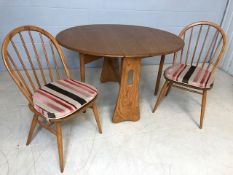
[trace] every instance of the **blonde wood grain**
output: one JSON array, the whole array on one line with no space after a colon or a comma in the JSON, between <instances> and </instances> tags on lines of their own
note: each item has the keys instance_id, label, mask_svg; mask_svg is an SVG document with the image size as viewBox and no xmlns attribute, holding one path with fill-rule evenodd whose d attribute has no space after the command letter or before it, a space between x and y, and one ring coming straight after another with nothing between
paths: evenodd
<instances>
[{"instance_id":1,"label":"blonde wood grain","mask_svg":"<svg viewBox=\"0 0 233 175\"><path fill-rule=\"evenodd\" d=\"M214 61L215 55L216 57L217 52L220 48L222 41L223 38L221 36L221 40L220 38L219 42L215 43L218 44L215 46L217 46L215 50L214 49L213 54L212 57L209 59L208 64L209 62L207 69L209 69L210 65L212 65Z\"/></svg>"},{"instance_id":2,"label":"blonde wood grain","mask_svg":"<svg viewBox=\"0 0 233 175\"><path fill-rule=\"evenodd\" d=\"M198 60L197 61L196 66L198 66L202 53L206 43L207 38L209 33L210 27L210 25L208 25L208 28L205 35L204 41L202 45L201 50L199 54ZM202 24L202 26L203 26L203 25Z\"/></svg>"},{"instance_id":3,"label":"blonde wood grain","mask_svg":"<svg viewBox=\"0 0 233 175\"><path fill-rule=\"evenodd\" d=\"M53 75L51 66L49 60L47 52L45 46L44 40L42 35L39 31L39 34L41 41L42 46L45 58L47 64L47 68L49 71L50 81L53 81Z\"/></svg>"},{"instance_id":4,"label":"blonde wood grain","mask_svg":"<svg viewBox=\"0 0 233 175\"><path fill-rule=\"evenodd\" d=\"M200 26L197 39L196 40L195 46L192 58L191 63L192 66L195 56L198 45L200 37L202 30L203 25L200 25Z\"/></svg>"},{"instance_id":5,"label":"blonde wood grain","mask_svg":"<svg viewBox=\"0 0 233 175\"><path fill-rule=\"evenodd\" d=\"M96 103L94 102L92 107L95 118L98 128L99 133L102 133L102 130L100 121L97 108Z\"/></svg>"},{"instance_id":6,"label":"blonde wood grain","mask_svg":"<svg viewBox=\"0 0 233 175\"><path fill-rule=\"evenodd\" d=\"M21 73L18 67L11 56L9 52L7 52L7 56L10 61L9 63L7 59L7 63L9 64L9 71L10 69L12 73L14 72L15 81L16 80L18 80L19 88L25 88L25 92L29 93L28 94L28 96L32 96L32 94L29 88L29 87L26 82L25 79ZM11 67L11 63L13 65L14 69ZM17 73L18 77L16 76L15 72ZM15 69L16 71L13 70Z\"/></svg>"},{"instance_id":7,"label":"blonde wood grain","mask_svg":"<svg viewBox=\"0 0 233 175\"><path fill-rule=\"evenodd\" d=\"M116 123L124 121L136 121L140 119L139 102L139 95L138 93L140 73L140 65L141 59L139 58L124 58L122 62L121 81L119 93L116 106L115 108L114 115L112 120L115 124ZM131 80L129 80L129 72L132 71L132 75ZM129 81L133 82L129 84Z\"/></svg>"},{"instance_id":8,"label":"blonde wood grain","mask_svg":"<svg viewBox=\"0 0 233 175\"><path fill-rule=\"evenodd\" d=\"M33 63L28 49L21 33L20 31L19 34L19 35L25 51L27 56L32 70L37 83L37 86L40 86L40 84L37 74L35 70L34 64Z\"/></svg>"},{"instance_id":9,"label":"blonde wood grain","mask_svg":"<svg viewBox=\"0 0 233 175\"><path fill-rule=\"evenodd\" d=\"M193 28L191 28L191 32L189 40L188 47L186 54L185 64L187 64L187 63L189 56L190 44L191 46L193 32Z\"/></svg>"},{"instance_id":10,"label":"blonde wood grain","mask_svg":"<svg viewBox=\"0 0 233 175\"><path fill-rule=\"evenodd\" d=\"M40 59L35 45L34 40L33 38L30 30L28 30L28 32L33 48L33 50L35 54L36 58L39 68L39 70L40 70L44 85L45 83L46 85L46 80L42 67Z\"/></svg>"},{"instance_id":11,"label":"blonde wood grain","mask_svg":"<svg viewBox=\"0 0 233 175\"><path fill-rule=\"evenodd\" d=\"M25 87L23 83L19 80L22 80L20 79L21 77L19 78L15 78L14 80L17 86L21 91L22 93L26 98L29 102L29 104L33 104L33 102L30 90L27 89L27 87ZM18 77L16 76L20 75L20 71L18 75L15 72L11 65L11 64L15 63L14 62L7 60L5 60L5 62L8 66L8 68L9 72L12 77ZM11 58L9 52L7 52L7 55L11 61Z\"/></svg>"},{"instance_id":12,"label":"blonde wood grain","mask_svg":"<svg viewBox=\"0 0 233 175\"><path fill-rule=\"evenodd\" d=\"M180 62L182 62L183 52L184 52L184 48L182 48L181 51ZM184 41L185 39L186 33L182 34L184 35L178 35L182 38L183 38ZM176 59L176 57L173 58ZM175 61L172 62L175 63ZM175 53L175 55L176 55L176 54Z\"/></svg>"},{"instance_id":13,"label":"blonde wood grain","mask_svg":"<svg viewBox=\"0 0 233 175\"><path fill-rule=\"evenodd\" d=\"M51 129L51 125L47 124L46 124L42 121L38 120L38 124L45 129L56 136L56 132L52 127Z\"/></svg>"},{"instance_id":14,"label":"blonde wood grain","mask_svg":"<svg viewBox=\"0 0 233 175\"><path fill-rule=\"evenodd\" d=\"M200 92L200 90L196 89L192 88L194 89L188 87L176 84L172 85L172 87L173 87L184 90L194 93L202 95L204 93Z\"/></svg>"},{"instance_id":15,"label":"blonde wood grain","mask_svg":"<svg viewBox=\"0 0 233 175\"><path fill-rule=\"evenodd\" d=\"M203 127L204 116L206 105L207 91L208 90L204 90L203 92L202 99L201 109L200 122L200 129L204 128Z\"/></svg>"},{"instance_id":16,"label":"blonde wood grain","mask_svg":"<svg viewBox=\"0 0 233 175\"><path fill-rule=\"evenodd\" d=\"M52 44L51 41L49 42L52 53L52 56L55 66L56 73L57 79L61 79L61 76L60 76L58 64L56 58L54 49Z\"/></svg>"},{"instance_id":17,"label":"blonde wood grain","mask_svg":"<svg viewBox=\"0 0 233 175\"><path fill-rule=\"evenodd\" d=\"M31 125L28 136L27 140L26 145L29 145L32 139L32 136L35 128L38 120L38 116L35 114L34 114L31 124Z\"/></svg>"},{"instance_id":18,"label":"blonde wood grain","mask_svg":"<svg viewBox=\"0 0 233 175\"><path fill-rule=\"evenodd\" d=\"M169 81L165 81L165 82L158 97L156 102L152 111L154 113L161 102L162 98L165 96L166 92L167 89L168 91L167 87L168 89Z\"/></svg>"},{"instance_id":19,"label":"blonde wood grain","mask_svg":"<svg viewBox=\"0 0 233 175\"><path fill-rule=\"evenodd\" d=\"M167 96L169 93L172 87L172 83L173 85L172 81L168 86L165 96Z\"/></svg>"},{"instance_id":20,"label":"blonde wood grain","mask_svg":"<svg viewBox=\"0 0 233 175\"><path fill-rule=\"evenodd\" d=\"M210 54L212 49L215 49L213 48L214 46L215 41L216 43L217 36L219 31L217 29L216 31L213 38L212 37L211 43L209 47L203 62L202 65L202 69L206 63L208 58Z\"/></svg>"},{"instance_id":21,"label":"blonde wood grain","mask_svg":"<svg viewBox=\"0 0 233 175\"><path fill-rule=\"evenodd\" d=\"M19 60L24 71L28 80L29 80L30 84L34 91L36 89L31 77L24 63L19 51L16 46L13 40L12 40L10 41L18 57L18 61ZM26 85L26 82L25 83Z\"/></svg>"},{"instance_id":22,"label":"blonde wood grain","mask_svg":"<svg viewBox=\"0 0 233 175\"><path fill-rule=\"evenodd\" d=\"M60 122L56 122L56 127L57 141L58 151L59 157L60 167L60 171L63 172L64 170L64 165L63 150L62 135L61 123Z\"/></svg>"}]
</instances>

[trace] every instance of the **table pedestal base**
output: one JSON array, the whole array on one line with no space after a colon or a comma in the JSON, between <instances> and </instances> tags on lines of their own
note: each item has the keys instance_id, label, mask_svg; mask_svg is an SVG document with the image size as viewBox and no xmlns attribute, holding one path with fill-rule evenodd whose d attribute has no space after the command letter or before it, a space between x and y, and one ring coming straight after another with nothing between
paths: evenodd
<instances>
[{"instance_id":1,"label":"table pedestal base","mask_svg":"<svg viewBox=\"0 0 233 175\"><path fill-rule=\"evenodd\" d=\"M99 56L94 56L85 54L81 54L80 52L79 56L80 54L80 80L83 82L85 82L85 64L87 64L91 62L96 61L98 59L103 58Z\"/></svg>"},{"instance_id":2,"label":"table pedestal base","mask_svg":"<svg viewBox=\"0 0 233 175\"><path fill-rule=\"evenodd\" d=\"M100 81L103 83L108 82L119 82L119 60L116 58L104 58L104 59L101 75Z\"/></svg>"},{"instance_id":3,"label":"table pedestal base","mask_svg":"<svg viewBox=\"0 0 233 175\"><path fill-rule=\"evenodd\" d=\"M115 124L116 123L124 121L136 121L140 119L139 100L139 91L138 93L139 86L141 59L139 58L124 58L123 60L122 58L121 76L120 87L117 102L112 120Z\"/></svg>"}]
</instances>

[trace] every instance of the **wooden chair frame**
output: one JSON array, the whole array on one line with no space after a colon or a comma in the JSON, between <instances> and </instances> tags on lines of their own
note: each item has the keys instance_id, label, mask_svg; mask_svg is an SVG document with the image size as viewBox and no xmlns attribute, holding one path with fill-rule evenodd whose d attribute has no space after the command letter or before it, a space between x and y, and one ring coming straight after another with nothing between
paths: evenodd
<instances>
[{"instance_id":1,"label":"wooden chair frame","mask_svg":"<svg viewBox=\"0 0 233 175\"><path fill-rule=\"evenodd\" d=\"M61 125L63 121L70 119L82 112L85 112L89 107L93 110L95 118L98 128L99 132L102 133L101 125L99 119L98 113L95 101L96 97L90 102L85 105L74 113L64 118L60 119L53 119L46 121L44 116L41 115L34 107L32 96L33 94L32 90L34 91L38 88L45 84L47 84L45 75L41 64L39 55L35 46L34 40L31 33L32 32L38 33L40 37L43 50L47 65L47 68L49 72L50 82L55 78L52 72L52 68L49 62L48 54L44 42L43 37L46 37L49 41L53 58L54 63L56 70L57 79L60 79L60 75L58 65L56 61L54 46L60 58L60 60L64 69L65 75L67 78L71 78L71 74L67 65L66 60L61 48L55 39L51 34L44 30L38 27L34 26L23 26L15 29L8 33L3 42L2 49L2 57L6 68L20 90L28 101L28 105L29 109L33 112L33 117L27 140L26 145L29 145L32 139L33 132L37 124L44 128L53 134L57 137L57 142L60 165L60 169L62 173L64 170L63 148L62 139L62 132ZM38 74L35 69L35 65L33 64L32 57L30 54L24 39L22 32L27 32L30 39L37 62L39 66L39 70L41 74L41 78L44 80L41 84ZM31 67L32 71L32 76L31 76L20 53L16 45L12 39L15 35L18 35L21 41ZM12 44L15 52L26 76L24 77L18 67L13 58L8 51L8 44ZM36 83L33 82L33 75L36 80ZM55 129L51 126L55 124ZM29 85L26 82L28 79Z\"/></svg>"},{"instance_id":2,"label":"wooden chair frame","mask_svg":"<svg viewBox=\"0 0 233 175\"><path fill-rule=\"evenodd\" d=\"M190 47L190 46L192 39L193 28L196 26L200 26L194 49L194 53L192 54L191 65L199 66L201 64L202 68L207 64L207 68L210 68L210 66L214 66L211 69L211 74L215 73L216 69L220 62L223 56L226 47L226 43L227 41L225 33L222 28L218 25L212 22L206 21L199 21L201 22L196 22L191 24L187 26L180 32L179 37L183 38L184 39L186 31L191 30L190 39L189 37L188 47L186 55L185 64L187 64L188 58L188 54ZM201 111L200 118L200 129L204 128L203 127L204 116L206 105L207 91L211 89L213 86L209 88L200 88L196 87L186 84L174 81L168 79L164 76L166 80L162 88L155 104L152 112L154 113L155 111L158 107L165 95L166 96L167 96L172 86L173 87L174 87L202 95ZM202 47L200 53L201 54L206 43L206 39L208 35L210 27L212 27L216 29L216 34L215 32L214 38L216 35L216 40L212 39L211 43L208 49L207 54L202 63L200 62L200 58L201 56L200 54L196 63L194 63L194 59L200 37L201 31L202 33L202 28L204 25L208 26L208 27ZM222 42L222 46L220 51L214 64L213 64L212 60L220 46L221 41ZM177 51L174 55L173 62L173 66L175 63L176 65L178 52ZM213 51L211 56L210 57L208 62L207 62L207 58L209 55L212 47L213 47ZM221 34L219 42L217 44L218 34ZM181 55L180 62L182 62L182 56L183 48L181 51Z\"/></svg>"}]
</instances>

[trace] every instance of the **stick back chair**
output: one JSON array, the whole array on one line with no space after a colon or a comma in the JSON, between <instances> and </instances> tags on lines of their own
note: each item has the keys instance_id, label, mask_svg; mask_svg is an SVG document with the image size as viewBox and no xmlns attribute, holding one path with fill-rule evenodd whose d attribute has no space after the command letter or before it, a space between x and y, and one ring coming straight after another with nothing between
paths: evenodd
<instances>
[{"instance_id":1,"label":"stick back chair","mask_svg":"<svg viewBox=\"0 0 233 175\"><path fill-rule=\"evenodd\" d=\"M15 29L8 33L3 42L2 49L2 56L6 68L20 90L27 99L29 108L34 113L26 144L26 146L30 144L35 126L38 124L49 131L57 137L57 142L61 173L64 169L63 150L61 123L65 120L70 119L77 114L83 112L89 107L93 109L99 132L102 133L101 126L95 101L97 96L97 90L93 86L77 81L71 79L71 75L69 70L63 53L59 45L53 36L46 31L36 26L23 26Z\"/></svg>"},{"instance_id":2,"label":"stick back chair","mask_svg":"<svg viewBox=\"0 0 233 175\"><path fill-rule=\"evenodd\" d=\"M180 32L179 36L184 40L185 44L184 48L178 52L174 53L173 62L172 66L168 67L164 72L165 82L161 90L154 107L153 112L156 110L164 96L167 96L171 88L174 87L200 94L202 95L202 99L200 121L200 128L203 128L203 123L206 104L207 91L213 87L214 80L214 76L217 68L223 56L226 46L226 37L225 33L220 26L211 22L205 21L199 21L191 24L187 26Z\"/></svg>"}]
</instances>

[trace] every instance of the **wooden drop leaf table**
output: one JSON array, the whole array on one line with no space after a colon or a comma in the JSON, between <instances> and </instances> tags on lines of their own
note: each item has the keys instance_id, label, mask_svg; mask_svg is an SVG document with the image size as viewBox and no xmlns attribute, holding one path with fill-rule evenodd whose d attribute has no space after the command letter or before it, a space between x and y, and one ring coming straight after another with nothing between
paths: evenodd
<instances>
[{"instance_id":1,"label":"wooden drop leaf table","mask_svg":"<svg viewBox=\"0 0 233 175\"><path fill-rule=\"evenodd\" d=\"M107 24L98 24L96 25L88 25L73 27L60 32L56 37L57 41L64 47L79 52L81 61L86 63L104 57L104 62L101 75L101 82L114 81L119 81L120 88L119 89L119 93L112 121L115 123L123 121L136 121L140 119L139 98L139 91L138 93L140 76L141 59L143 58L161 55L160 63L156 82L155 95L158 91L165 57L165 55L176 52L184 46L183 40L171 33L157 29L147 27L127 25ZM84 81L84 70L81 70L81 80ZM119 66L118 59L121 58L121 65ZM120 67L120 71L116 69Z\"/></svg>"}]
</instances>

